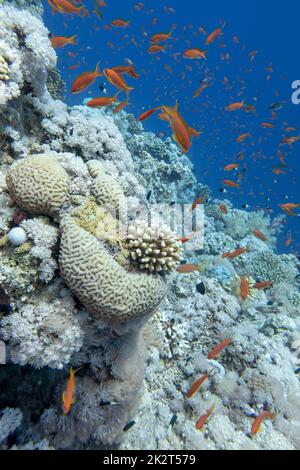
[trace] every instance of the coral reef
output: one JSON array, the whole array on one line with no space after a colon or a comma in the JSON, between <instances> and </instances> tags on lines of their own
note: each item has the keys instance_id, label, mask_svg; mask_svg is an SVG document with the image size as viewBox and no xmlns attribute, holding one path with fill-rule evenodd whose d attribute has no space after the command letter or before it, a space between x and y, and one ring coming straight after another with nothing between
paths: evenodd
<instances>
[{"instance_id":1,"label":"coral reef","mask_svg":"<svg viewBox=\"0 0 300 470\"><path fill-rule=\"evenodd\" d=\"M298 262L294 255L276 255L276 237L284 219L272 220L261 213L234 209L230 202L211 198L208 187L196 181L191 163L169 139L163 140L145 131L132 115L80 106L69 107L59 100L61 84L56 74L56 56L40 17L41 7L38 1L15 0L0 7L0 338L5 344L7 363L0 368L0 445L6 449L97 449L101 448L138 449L295 449L300 447L300 390L299 379L300 303ZM142 204L148 209L149 203L189 203L205 191L209 195L205 207L205 234L203 248L192 252L177 242L180 236L164 228L148 227L137 216ZM71 365L76 370L74 401L68 414L63 414L61 397L65 390ZM253 420L264 409L274 412L277 418L264 422L261 433L251 438L249 434ZM131 216L127 239L121 235L117 225L124 220L116 214L126 200ZM210 375L196 395L187 399L187 391L194 380L205 373ZM195 429L195 421L214 404L214 410L202 433ZM219 357L208 359L208 353L223 339L230 341ZM184 262L193 264L193 273L178 273L175 269L180 256ZM240 283L243 276L250 283L248 299L241 299ZM222 254L246 247L245 252L233 259L223 259ZM272 281L274 285L261 291L253 287L258 281ZM218 206L224 202L228 210L225 215ZM265 235L260 238L253 233L259 229Z\"/></svg>"}]
</instances>

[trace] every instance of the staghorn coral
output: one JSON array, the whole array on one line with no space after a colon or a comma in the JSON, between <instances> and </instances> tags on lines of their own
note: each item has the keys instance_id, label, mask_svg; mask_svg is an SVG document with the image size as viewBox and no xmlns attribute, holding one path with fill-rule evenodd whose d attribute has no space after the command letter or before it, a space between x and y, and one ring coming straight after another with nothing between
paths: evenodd
<instances>
[{"instance_id":1,"label":"staghorn coral","mask_svg":"<svg viewBox=\"0 0 300 470\"><path fill-rule=\"evenodd\" d=\"M146 270L152 272L166 272L174 270L179 263L181 258L182 244L176 240L176 235L166 227L161 227L158 225L150 226L145 222L138 222L134 225L130 225L128 228L128 234L126 243L131 259L137 263L138 267L142 270Z\"/></svg>"},{"instance_id":2,"label":"staghorn coral","mask_svg":"<svg viewBox=\"0 0 300 470\"><path fill-rule=\"evenodd\" d=\"M33 214L56 215L67 197L68 189L68 175L54 157L47 155L37 155L26 158L12 166L8 171L6 179L8 189L12 200L16 202L20 208Z\"/></svg>"},{"instance_id":3,"label":"staghorn coral","mask_svg":"<svg viewBox=\"0 0 300 470\"><path fill-rule=\"evenodd\" d=\"M92 315L106 320L123 322L152 313L162 300L166 293L165 281L159 276L126 272L108 253L94 236L78 226L71 218L67 217L61 223L62 230L59 260L61 274L67 285Z\"/></svg>"}]
</instances>

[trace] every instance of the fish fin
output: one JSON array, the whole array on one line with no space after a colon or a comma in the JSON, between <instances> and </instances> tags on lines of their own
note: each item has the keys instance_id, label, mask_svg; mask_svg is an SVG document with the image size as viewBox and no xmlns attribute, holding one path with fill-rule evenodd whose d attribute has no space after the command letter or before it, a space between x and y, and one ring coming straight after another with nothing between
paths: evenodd
<instances>
[{"instance_id":1,"label":"fish fin","mask_svg":"<svg viewBox=\"0 0 300 470\"><path fill-rule=\"evenodd\" d=\"M65 405L65 392L63 392L62 396L62 400Z\"/></svg>"},{"instance_id":2,"label":"fish fin","mask_svg":"<svg viewBox=\"0 0 300 470\"><path fill-rule=\"evenodd\" d=\"M78 45L77 44L75 41L75 40L77 36L77 34L72 36L71 36L69 40L70 43L74 45Z\"/></svg>"},{"instance_id":3,"label":"fish fin","mask_svg":"<svg viewBox=\"0 0 300 470\"><path fill-rule=\"evenodd\" d=\"M99 66L100 62L99 61L96 65L95 72L94 72L97 77L99 77L103 75L103 73L99 71Z\"/></svg>"}]
</instances>

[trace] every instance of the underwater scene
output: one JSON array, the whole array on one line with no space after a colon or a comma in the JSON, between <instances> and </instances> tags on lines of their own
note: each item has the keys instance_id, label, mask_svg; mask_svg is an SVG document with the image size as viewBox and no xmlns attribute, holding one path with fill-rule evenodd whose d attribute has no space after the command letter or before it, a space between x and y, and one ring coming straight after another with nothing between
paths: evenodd
<instances>
[{"instance_id":1,"label":"underwater scene","mask_svg":"<svg viewBox=\"0 0 300 470\"><path fill-rule=\"evenodd\" d=\"M299 2L278 0L229 1L163 0L0 0L0 450L53 450L150 451L300 450L300 79Z\"/></svg>"}]
</instances>

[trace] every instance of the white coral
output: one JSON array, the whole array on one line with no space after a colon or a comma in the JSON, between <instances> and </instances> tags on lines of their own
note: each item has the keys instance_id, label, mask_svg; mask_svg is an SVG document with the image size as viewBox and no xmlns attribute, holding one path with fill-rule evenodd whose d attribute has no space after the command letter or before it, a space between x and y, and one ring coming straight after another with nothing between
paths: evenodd
<instances>
[{"instance_id":1,"label":"white coral","mask_svg":"<svg viewBox=\"0 0 300 470\"><path fill-rule=\"evenodd\" d=\"M157 225L148 226L148 224L144 222L140 222L133 225L129 226L128 230L127 245L131 258L138 263L139 268L143 270L148 270L152 272L169 271L174 270L179 263L181 258L182 245L181 242L177 241L175 233L166 227L161 227Z\"/></svg>"},{"instance_id":2,"label":"white coral","mask_svg":"<svg viewBox=\"0 0 300 470\"><path fill-rule=\"evenodd\" d=\"M70 362L71 355L79 350L82 344L82 331L76 318L74 317L73 306L63 300L56 300L51 303L41 301L35 306L29 304L22 307L2 320L2 335L4 340L9 341L11 357L12 362L21 365L29 364L38 368L46 366L61 369L66 364Z\"/></svg>"}]
</instances>

